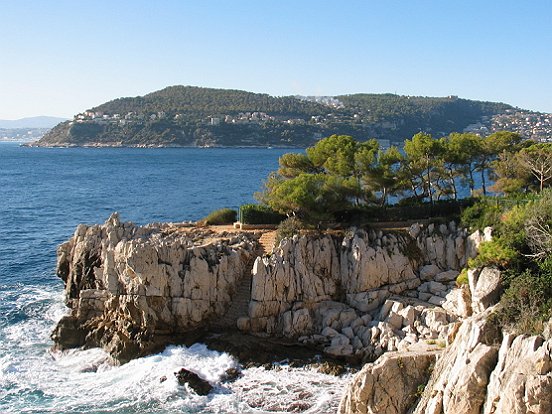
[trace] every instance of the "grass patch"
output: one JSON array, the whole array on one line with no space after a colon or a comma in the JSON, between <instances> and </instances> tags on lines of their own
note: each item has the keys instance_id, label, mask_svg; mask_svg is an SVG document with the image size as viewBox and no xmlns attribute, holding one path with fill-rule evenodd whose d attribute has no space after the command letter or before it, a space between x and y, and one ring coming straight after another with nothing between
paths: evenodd
<instances>
[{"instance_id":1,"label":"grass patch","mask_svg":"<svg viewBox=\"0 0 552 414\"><path fill-rule=\"evenodd\" d=\"M237 217L237 213L235 210L228 208L224 208L222 209L216 210L212 212L204 218L198 221L198 224L203 225L221 225L232 224L236 221Z\"/></svg>"}]
</instances>

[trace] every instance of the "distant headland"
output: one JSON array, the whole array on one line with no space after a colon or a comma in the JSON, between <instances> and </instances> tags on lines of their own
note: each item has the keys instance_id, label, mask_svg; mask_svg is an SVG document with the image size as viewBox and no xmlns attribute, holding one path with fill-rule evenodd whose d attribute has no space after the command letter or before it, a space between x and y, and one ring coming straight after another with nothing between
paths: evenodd
<instances>
[{"instance_id":1,"label":"distant headland","mask_svg":"<svg viewBox=\"0 0 552 414\"><path fill-rule=\"evenodd\" d=\"M285 96L279 97L237 90L228 90L186 86L172 86L143 96L119 98L77 114L72 119L59 123L33 146L183 147L306 147L331 134L346 134L361 140L376 138L383 141L383 145L399 144L421 130L437 137L456 131L476 132L486 135L498 130L509 129L533 139L535 135L550 136L551 116L519 109L507 104L463 99L456 96L440 97L403 96L391 94L357 94L328 97ZM532 124L541 125L536 130ZM531 127L524 128L528 122Z\"/></svg>"}]
</instances>

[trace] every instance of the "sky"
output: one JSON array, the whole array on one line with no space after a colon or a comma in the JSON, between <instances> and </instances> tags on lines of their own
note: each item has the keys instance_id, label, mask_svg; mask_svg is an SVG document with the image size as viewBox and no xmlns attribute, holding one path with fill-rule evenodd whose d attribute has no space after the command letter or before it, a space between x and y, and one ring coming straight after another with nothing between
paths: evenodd
<instances>
[{"instance_id":1,"label":"sky","mask_svg":"<svg viewBox=\"0 0 552 414\"><path fill-rule=\"evenodd\" d=\"M176 84L244 90L275 95L335 95L357 93L395 93L403 95L439 96L456 95L464 98L503 102L522 108L552 113L552 0L513 1L509 0L427 0L333 0L244 0L149 1L0 0L0 120L42 115L70 117L79 112L121 96L138 96Z\"/></svg>"}]
</instances>

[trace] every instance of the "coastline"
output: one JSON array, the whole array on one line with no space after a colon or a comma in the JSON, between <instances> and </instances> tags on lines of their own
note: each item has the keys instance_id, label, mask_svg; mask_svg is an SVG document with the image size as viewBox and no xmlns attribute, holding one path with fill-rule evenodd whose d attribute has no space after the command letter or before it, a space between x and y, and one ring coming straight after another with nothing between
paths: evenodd
<instances>
[{"instance_id":1,"label":"coastline","mask_svg":"<svg viewBox=\"0 0 552 414\"><path fill-rule=\"evenodd\" d=\"M74 144L60 145L42 145L44 144L37 145L37 142L33 142L29 143L25 142L15 142L21 145L19 146L33 148L126 148L149 149L174 148L197 149L261 149L304 149L308 147L302 146L259 145L243 146L244 145L228 146L213 145L211 146L196 146L192 145L188 146L182 145L130 145L104 144L88 144L80 145Z\"/></svg>"}]
</instances>

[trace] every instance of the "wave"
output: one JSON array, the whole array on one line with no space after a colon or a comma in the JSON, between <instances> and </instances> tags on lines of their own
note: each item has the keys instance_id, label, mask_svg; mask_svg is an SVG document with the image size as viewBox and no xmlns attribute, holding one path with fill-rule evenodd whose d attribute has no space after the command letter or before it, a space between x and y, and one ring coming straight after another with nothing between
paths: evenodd
<instances>
[{"instance_id":1,"label":"wave","mask_svg":"<svg viewBox=\"0 0 552 414\"><path fill-rule=\"evenodd\" d=\"M349 377L336 377L319 373L315 369L290 367L287 363L275 364L273 369L258 367L243 369L241 377L229 384L221 381L228 368L239 368L239 362L228 354L210 350L203 343L190 346L169 346L161 353L137 359L119 367L102 349L51 351L52 344L49 335L55 324L66 311L59 288L51 286L26 286L17 284L10 286L0 286L4 300L11 313L0 325L0 412L5 413L173 413L271 413L286 412L327 413L336 411L340 396ZM193 371L214 385L214 391L207 396L198 396L186 386L180 386L174 374L183 367Z\"/></svg>"}]
</instances>

